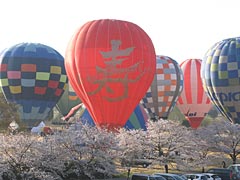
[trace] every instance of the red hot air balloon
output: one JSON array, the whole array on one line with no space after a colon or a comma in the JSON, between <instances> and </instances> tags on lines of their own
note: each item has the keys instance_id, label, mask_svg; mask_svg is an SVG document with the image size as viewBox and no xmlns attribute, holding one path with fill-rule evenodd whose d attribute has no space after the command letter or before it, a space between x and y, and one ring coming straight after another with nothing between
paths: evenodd
<instances>
[{"instance_id":1,"label":"red hot air balloon","mask_svg":"<svg viewBox=\"0 0 240 180\"><path fill-rule=\"evenodd\" d=\"M153 44L150 38L145 31L135 24L130 22L119 20L103 19L88 22L76 31L69 43L66 53L65 60L65 66L69 80L73 88L88 110L97 126L112 129L124 126L133 111L144 95L151 84L155 73L156 62L155 58L156 56Z\"/></svg>"},{"instance_id":2,"label":"red hot air balloon","mask_svg":"<svg viewBox=\"0 0 240 180\"><path fill-rule=\"evenodd\" d=\"M198 59L188 59L186 60L180 64L180 66L183 72L184 81L183 86L183 90L177 101L177 106L184 115L189 122L192 128L197 129L200 125L206 114L208 113L212 106L210 100L207 95L204 91L202 82L200 74L202 60Z\"/></svg>"}]
</instances>

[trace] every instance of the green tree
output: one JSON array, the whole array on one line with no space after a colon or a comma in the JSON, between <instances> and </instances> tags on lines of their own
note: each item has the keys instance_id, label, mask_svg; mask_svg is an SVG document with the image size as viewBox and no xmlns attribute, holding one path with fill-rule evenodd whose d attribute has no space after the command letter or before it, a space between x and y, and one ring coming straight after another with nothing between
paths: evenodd
<instances>
[{"instance_id":1,"label":"green tree","mask_svg":"<svg viewBox=\"0 0 240 180\"><path fill-rule=\"evenodd\" d=\"M20 118L18 113L17 106L15 103L8 103L5 98L3 94L4 93L0 93L0 130L7 130L7 128L12 121L15 120L20 126L20 128L24 128L24 125L20 122Z\"/></svg>"}]
</instances>

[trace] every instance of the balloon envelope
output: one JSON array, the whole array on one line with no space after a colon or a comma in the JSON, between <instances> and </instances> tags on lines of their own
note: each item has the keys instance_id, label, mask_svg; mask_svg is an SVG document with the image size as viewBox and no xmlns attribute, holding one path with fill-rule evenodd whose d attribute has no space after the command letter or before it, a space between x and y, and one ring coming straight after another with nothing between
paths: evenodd
<instances>
[{"instance_id":1,"label":"balloon envelope","mask_svg":"<svg viewBox=\"0 0 240 180\"><path fill-rule=\"evenodd\" d=\"M64 66L64 59L57 51L50 47L39 43L20 43L5 50L1 53L0 60L1 58L0 77L1 87L7 101L17 103L19 110L21 119L27 126L32 127L38 124L43 120L47 119L52 109L60 98L64 91L67 80L66 72Z\"/></svg>"},{"instance_id":2,"label":"balloon envelope","mask_svg":"<svg viewBox=\"0 0 240 180\"><path fill-rule=\"evenodd\" d=\"M149 115L152 119L158 119L160 118L167 119L169 114L172 110L175 105L178 98L183 88L183 74L181 69L177 62L171 58L166 56L156 56L156 71L152 84L143 98L141 102L144 107L147 111Z\"/></svg>"},{"instance_id":3,"label":"balloon envelope","mask_svg":"<svg viewBox=\"0 0 240 180\"><path fill-rule=\"evenodd\" d=\"M80 99L78 97L72 87L70 83L68 83L66 87L66 89L61 97L58 102L56 106L56 107L60 113L64 116L65 116L69 113L71 109L81 103Z\"/></svg>"},{"instance_id":4,"label":"balloon envelope","mask_svg":"<svg viewBox=\"0 0 240 180\"><path fill-rule=\"evenodd\" d=\"M201 66L202 60L198 59L187 59L180 64L180 66L183 72L184 81L183 90L177 101L177 106L181 112L185 115L186 119L190 122L191 127L195 129L199 127L201 123L205 116L211 108L212 106L211 102L207 95L204 91L202 81L200 75Z\"/></svg>"},{"instance_id":5,"label":"balloon envelope","mask_svg":"<svg viewBox=\"0 0 240 180\"><path fill-rule=\"evenodd\" d=\"M90 113L95 123L99 127L106 127L111 129L123 127L129 117L148 89L154 77L156 64L154 47L150 38L139 26L130 22L118 20L103 19L88 22L78 29L70 41L66 52L65 65L69 80L73 88Z\"/></svg>"},{"instance_id":6,"label":"balloon envelope","mask_svg":"<svg viewBox=\"0 0 240 180\"><path fill-rule=\"evenodd\" d=\"M240 123L240 37L235 37L237 38L232 38L226 39L216 43L210 48L208 50L205 55L203 60L203 64L201 70L201 75L205 89L213 104L214 103L223 116L224 116L229 120L234 123Z\"/></svg>"},{"instance_id":7,"label":"balloon envelope","mask_svg":"<svg viewBox=\"0 0 240 180\"><path fill-rule=\"evenodd\" d=\"M147 122L149 118L148 114L146 112L142 106L140 105L138 105L134 110L130 117L124 126L124 128L129 129L141 129L146 130ZM80 118L80 119L84 124L88 124L92 126L95 126L95 124L92 118L87 109L86 108Z\"/></svg>"}]
</instances>

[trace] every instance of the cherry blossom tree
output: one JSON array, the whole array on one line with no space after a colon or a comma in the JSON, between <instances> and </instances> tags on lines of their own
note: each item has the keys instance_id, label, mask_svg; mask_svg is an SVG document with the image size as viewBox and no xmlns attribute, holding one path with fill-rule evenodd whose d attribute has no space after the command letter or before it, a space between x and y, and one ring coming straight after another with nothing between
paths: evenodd
<instances>
[{"instance_id":1,"label":"cherry blossom tree","mask_svg":"<svg viewBox=\"0 0 240 180\"><path fill-rule=\"evenodd\" d=\"M208 136L209 138L209 129L205 127L200 127L196 129L193 129L189 128L189 135L188 143L185 147L187 153L185 154L184 161L177 166L180 166L187 171L190 171L201 168L203 173L205 171L205 167L209 165L214 165L213 162L215 162L216 158L220 157L215 155L217 154L212 153L211 148L209 145Z\"/></svg>"},{"instance_id":2,"label":"cherry blossom tree","mask_svg":"<svg viewBox=\"0 0 240 180\"><path fill-rule=\"evenodd\" d=\"M39 179L68 179L72 178L81 179L87 179L106 178L111 176L117 174L114 162L118 149L114 134L103 129L99 129L92 127L81 125L81 129L73 131L69 129L62 132L55 132L54 135L41 137L37 135L33 135L28 133L22 133L15 135L11 135L1 134L0 163L0 174L3 179L30 179L32 178L36 180Z\"/></svg>"},{"instance_id":3,"label":"cherry blossom tree","mask_svg":"<svg viewBox=\"0 0 240 180\"><path fill-rule=\"evenodd\" d=\"M65 154L69 157L70 161L68 161L68 166L71 166L74 170L75 174L88 178L101 177L103 178L110 177L117 173L116 168L114 162L118 154L118 148L117 143L115 139L115 133L107 131L106 129L100 129L96 127L92 127L87 125L79 124L79 128L75 129L71 129L69 131L63 132L62 137L58 143L62 150L64 150Z\"/></svg>"},{"instance_id":4,"label":"cherry blossom tree","mask_svg":"<svg viewBox=\"0 0 240 180\"><path fill-rule=\"evenodd\" d=\"M219 118L221 119L216 120L210 125L206 127L208 130L208 138L207 138L209 146L213 152L218 153L220 157L227 156L231 159L233 164L235 164L240 156L240 125L238 124L234 124L227 120L223 118Z\"/></svg>"},{"instance_id":5,"label":"cherry blossom tree","mask_svg":"<svg viewBox=\"0 0 240 180\"><path fill-rule=\"evenodd\" d=\"M23 134L19 134L15 136L11 135L1 135L1 146L0 151L1 155L0 164L0 171L2 174L3 179L9 179L13 180L15 179L19 180L24 179L29 179L33 178L38 179L54 179L50 172L43 171L39 170L39 165L43 162L38 159L44 155L42 150L48 149L48 144L41 144L39 148L35 149L37 144L34 144L39 141L39 137L33 136L27 132ZM54 164L57 165L56 161Z\"/></svg>"},{"instance_id":6,"label":"cherry blossom tree","mask_svg":"<svg viewBox=\"0 0 240 180\"><path fill-rule=\"evenodd\" d=\"M134 130L130 130L122 128L117 135L116 138L118 142L118 145L120 149L119 156L120 163L124 166L131 167L135 165L140 165L141 165L145 167L149 165L149 163L145 159L150 156L149 155L150 150L151 150L149 141L146 140L147 135L146 131L139 129ZM138 163L136 164L134 162L134 161Z\"/></svg>"},{"instance_id":7,"label":"cherry blossom tree","mask_svg":"<svg viewBox=\"0 0 240 180\"><path fill-rule=\"evenodd\" d=\"M52 135L42 136L31 134L28 132L21 132L15 135L0 133L0 179L6 180L9 179L14 180L31 179L38 180L42 179L55 180L80 179L103 179L110 178L118 174L118 168L121 163L126 165L128 171L134 164L135 160L142 160L142 166L145 162L149 162L149 168L159 165L163 166L174 165L177 169L186 171L217 165L212 163L221 160L225 157L231 159L234 164L239 157L240 151L240 126L236 124L232 124L225 120L216 120L210 125L193 129L185 127L175 121L165 120L161 119L155 122L149 120L146 131L140 129L136 130L119 129L118 132L112 132L105 129L101 129L78 122L67 129L60 130L55 130Z\"/></svg>"},{"instance_id":8,"label":"cherry blossom tree","mask_svg":"<svg viewBox=\"0 0 240 180\"><path fill-rule=\"evenodd\" d=\"M152 150L153 154L151 155L156 159L154 160L160 163L160 165L165 165L165 167L173 162L176 162L176 160L180 161L182 156L183 156L183 158L186 153L186 148L185 150L186 145L188 145L189 132L186 130L188 129L177 122L160 119L159 120L155 122L151 121L148 123L147 134L148 132L148 139L152 144Z\"/></svg>"}]
</instances>

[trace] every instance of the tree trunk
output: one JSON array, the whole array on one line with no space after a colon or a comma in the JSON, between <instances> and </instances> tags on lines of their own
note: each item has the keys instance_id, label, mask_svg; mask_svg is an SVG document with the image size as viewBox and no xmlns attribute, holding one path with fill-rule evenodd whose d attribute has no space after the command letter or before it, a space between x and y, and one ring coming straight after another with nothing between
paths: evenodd
<instances>
[{"instance_id":1,"label":"tree trunk","mask_svg":"<svg viewBox=\"0 0 240 180\"><path fill-rule=\"evenodd\" d=\"M165 172L168 173L168 165L167 164L163 167L165 167Z\"/></svg>"}]
</instances>

